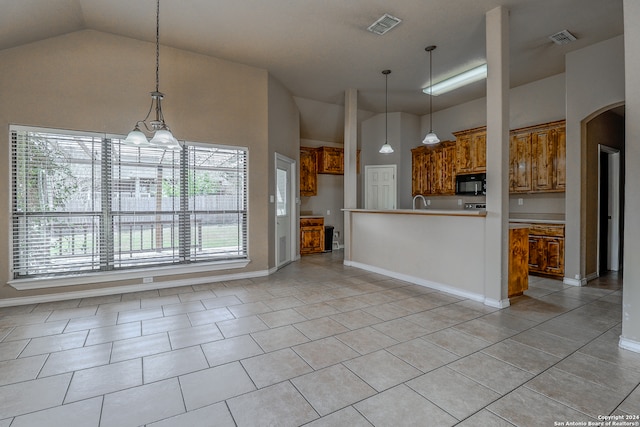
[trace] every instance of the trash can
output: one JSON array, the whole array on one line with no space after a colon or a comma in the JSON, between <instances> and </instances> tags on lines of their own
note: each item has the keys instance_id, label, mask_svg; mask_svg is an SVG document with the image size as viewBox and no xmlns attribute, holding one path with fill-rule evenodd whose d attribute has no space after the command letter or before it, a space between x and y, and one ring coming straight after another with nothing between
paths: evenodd
<instances>
[{"instance_id":1,"label":"trash can","mask_svg":"<svg viewBox=\"0 0 640 427\"><path fill-rule=\"evenodd\" d=\"M324 227L325 237L325 243L324 252L330 252L332 251L333 241L333 236L334 226L328 225Z\"/></svg>"}]
</instances>

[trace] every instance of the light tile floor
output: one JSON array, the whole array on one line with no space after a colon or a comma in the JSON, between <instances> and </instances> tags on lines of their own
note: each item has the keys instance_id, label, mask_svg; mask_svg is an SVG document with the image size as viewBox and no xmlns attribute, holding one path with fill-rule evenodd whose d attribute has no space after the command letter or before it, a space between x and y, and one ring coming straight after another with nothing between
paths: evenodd
<instances>
[{"instance_id":1,"label":"light tile floor","mask_svg":"<svg viewBox=\"0 0 640 427\"><path fill-rule=\"evenodd\" d=\"M559 281L532 277L527 295L513 299L511 307L499 311L475 302L343 265L341 251L303 258L268 277L0 309L0 426L302 426L553 426L555 422L595 422L600 415L640 415L640 355L617 347L621 328L621 290L618 278L610 275L581 288L566 286Z\"/></svg>"}]
</instances>

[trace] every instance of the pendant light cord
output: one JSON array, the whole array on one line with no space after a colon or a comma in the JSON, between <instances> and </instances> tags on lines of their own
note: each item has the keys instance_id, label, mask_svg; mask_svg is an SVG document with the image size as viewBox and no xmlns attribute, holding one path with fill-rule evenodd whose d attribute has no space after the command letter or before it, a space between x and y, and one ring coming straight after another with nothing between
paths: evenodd
<instances>
[{"instance_id":1,"label":"pendant light cord","mask_svg":"<svg viewBox=\"0 0 640 427\"><path fill-rule=\"evenodd\" d=\"M387 106L388 100L388 74L390 73L385 73L385 144L388 144L388 110Z\"/></svg>"},{"instance_id":2,"label":"pendant light cord","mask_svg":"<svg viewBox=\"0 0 640 427\"><path fill-rule=\"evenodd\" d=\"M429 70L430 80L429 84L430 88L429 94L430 108L430 129L429 133L433 133L432 124L432 100L433 96L432 75L432 51L434 49L429 50L429 57L430 55L429 61L430 65Z\"/></svg>"}]
</instances>

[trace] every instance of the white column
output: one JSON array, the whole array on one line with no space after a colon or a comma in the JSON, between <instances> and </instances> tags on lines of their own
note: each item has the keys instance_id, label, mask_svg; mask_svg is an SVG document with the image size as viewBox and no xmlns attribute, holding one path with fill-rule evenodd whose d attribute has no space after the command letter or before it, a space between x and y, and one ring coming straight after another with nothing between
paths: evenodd
<instances>
[{"instance_id":1,"label":"white column","mask_svg":"<svg viewBox=\"0 0 640 427\"><path fill-rule=\"evenodd\" d=\"M345 117L344 140L344 208L347 209L357 208L357 125L357 90L352 88L345 91ZM348 264L351 260L351 216L350 212L344 212L344 262Z\"/></svg>"},{"instance_id":2,"label":"white column","mask_svg":"<svg viewBox=\"0 0 640 427\"><path fill-rule=\"evenodd\" d=\"M503 7L497 7L486 13L486 44L488 69L487 86L487 192L486 200L487 210L485 233L485 303L494 306L505 307L509 305L508 294L508 175L509 151L509 11Z\"/></svg>"},{"instance_id":3,"label":"white column","mask_svg":"<svg viewBox=\"0 0 640 427\"><path fill-rule=\"evenodd\" d=\"M620 347L635 351L640 353L640 264L637 260L640 252L640 222L637 218L640 211L640 188L637 184L640 180L640 119L640 81L637 77L640 72L640 26L636 25L640 17L640 3L636 0L624 0L623 5L624 15L625 93L625 205L623 283L622 332L620 339Z\"/></svg>"}]
</instances>

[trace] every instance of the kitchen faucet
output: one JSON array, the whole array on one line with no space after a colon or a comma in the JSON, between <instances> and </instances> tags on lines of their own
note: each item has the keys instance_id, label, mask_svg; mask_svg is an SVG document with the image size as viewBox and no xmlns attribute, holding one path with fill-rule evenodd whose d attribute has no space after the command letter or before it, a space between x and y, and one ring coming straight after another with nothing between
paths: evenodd
<instances>
[{"instance_id":1,"label":"kitchen faucet","mask_svg":"<svg viewBox=\"0 0 640 427\"><path fill-rule=\"evenodd\" d=\"M412 201L413 209L414 211L416 208L416 199L421 198L424 204L425 208L427 207L427 203L423 195L417 194L419 195L414 196Z\"/></svg>"}]
</instances>

